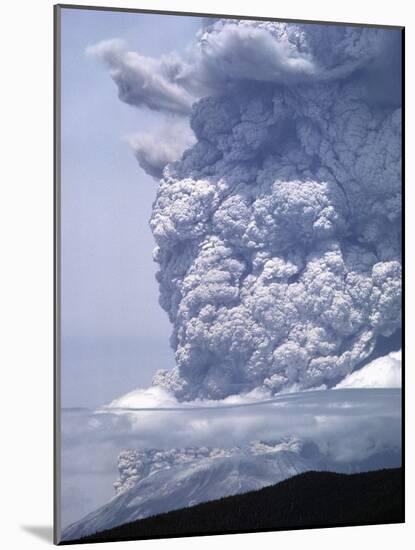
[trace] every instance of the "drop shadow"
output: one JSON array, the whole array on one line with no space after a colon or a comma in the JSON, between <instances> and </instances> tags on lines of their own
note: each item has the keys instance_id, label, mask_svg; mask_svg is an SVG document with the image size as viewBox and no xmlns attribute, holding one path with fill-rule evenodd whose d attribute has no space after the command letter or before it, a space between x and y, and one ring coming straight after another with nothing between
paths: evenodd
<instances>
[{"instance_id":1,"label":"drop shadow","mask_svg":"<svg viewBox=\"0 0 415 550\"><path fill-rule=\"evenodd\" d=\"M21 526L21 529L30 534L44 541L49 543L53 543L53 527L51 526L23 525L25 526Z\"/></svg>"}]
</instances>

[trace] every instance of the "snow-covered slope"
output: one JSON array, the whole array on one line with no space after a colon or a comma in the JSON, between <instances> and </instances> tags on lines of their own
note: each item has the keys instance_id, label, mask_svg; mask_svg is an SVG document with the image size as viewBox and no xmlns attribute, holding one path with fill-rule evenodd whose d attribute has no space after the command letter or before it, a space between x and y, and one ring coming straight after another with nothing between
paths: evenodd
<instances>
[{"instance_id":1,"label":"snow-covered slope","mask_svg":"<svg viewBox=\"0 0 415 550\"><path fill-rule=\"evenodd\" d=\"M114 484L118 494L106 504L65 529L62 536L63 540L74 539L134 520L230 495L258 489L276 483L299 473L310 470L323 469L313 452L304 452L304 446L296 440L268 443L257 442L243 448L239 447L224 449L201 448L141 451L124 451L119 458L120 479Z\"/></svg>"}]
</instances>

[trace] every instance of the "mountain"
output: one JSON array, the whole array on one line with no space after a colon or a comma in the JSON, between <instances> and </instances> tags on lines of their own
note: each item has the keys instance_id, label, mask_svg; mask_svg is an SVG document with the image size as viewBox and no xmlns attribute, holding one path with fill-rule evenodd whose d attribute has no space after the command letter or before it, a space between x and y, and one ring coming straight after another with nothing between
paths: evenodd
<instances>
[{"instance_id":1,"label":"mountain","mask_svg":"<svg viewBox=\"0 0 415 550\"><path fill-rule=\"evenodd\" d=\"M132 522L88 536L72 542L83 543L143 539L179 536L290 529L300 528L387 523L398 523L404 521L403 499L403 475L401 469L389 469L357 474L342 474L330 472L309 472L297 475L277 484L258 490L209 502Z\"/></svg>"},{"instance_id":2,"label":"mountain","mask_svg":"<svg viewBox=\"0 0 415 550\"><path fill-rule=\"evenodd\" d=\"M114 485L117 494L106 504L64 529L62 536L63 541L81 538L97 532L130 522L170 511L229 496L260 489L269 486L306 471L333 471L349 473L400 466L400 454L392 451L385 451L359 463L341 464L331 461L322 455L315 444L292 438L270 442L260 441L252 442L244 447L221 448L199 447L177 449L125 450L120 453L118 462L119 478Z\"/></svg>"},{"instance_id":3,"label":"mountain","mask_svg":"<svg viewBox=\"0 0 415 550\"><path fill-rule=\"evenodd\" d=\"M92 533L118 525L171 510L185 507L227 496L254 490L270 485L302 472L314 469L324 469L319 463L316 452L297 440L292 439L273 443L255 442L244 448L238 447L227 449L198 448L142 451L124 451L120 454L119 461L120 479L114 484L118 494L107 503L84 518L67 527L62 534L62 541L83 537Z\"/></svg>"}]
</instances>

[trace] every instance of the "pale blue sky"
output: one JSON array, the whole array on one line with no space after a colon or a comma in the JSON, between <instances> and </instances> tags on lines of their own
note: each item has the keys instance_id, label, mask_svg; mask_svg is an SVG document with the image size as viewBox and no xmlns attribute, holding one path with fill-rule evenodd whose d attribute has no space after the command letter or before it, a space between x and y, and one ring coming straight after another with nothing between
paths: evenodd
<instances>
[{"instance_id":1,"label":"pale blue sky","mask_svg":"<svg viewBox=\"0 0 415 550\"><path fill-rule=\"evenodd\" d=\"M86 10L62 9L62 325L62 405L66 407L99 405L139 386L147 386L157 368L171 368L174 363L173 353L169 346L170 326L167 316L158 303L158 288L154 277L157 266L152 261L153 240L148 224L157 184L141 170L125 138L133 133L147 131L160 122L157 114L132 108L118 100L116 87L105 68L85 54L86 47L105 39L118 38L125 39L130 48L155 57L173 50L181 51L192 39L201 22L199 18Z\"/></svg>"}]
</instances>

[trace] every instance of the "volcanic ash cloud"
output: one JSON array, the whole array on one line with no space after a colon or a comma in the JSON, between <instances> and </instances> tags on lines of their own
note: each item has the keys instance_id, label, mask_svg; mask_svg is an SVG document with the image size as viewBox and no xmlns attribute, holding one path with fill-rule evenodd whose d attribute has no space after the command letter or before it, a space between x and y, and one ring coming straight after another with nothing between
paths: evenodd
<instances>
[{"instance_id":1,"label":"volcanic ash cloud","mask_svg":"<svg viewBox=\"0 0 415 550\"><path fill-rule=\"evenodd\" d=\"M401 187L401 120L399 87L385 82L399 82L399 31L368 28L223 20L204 26L188 58L168 57L156 63L118 50L115 56L100 46L123 98L130 103L185 114L191 103L190 125L198 141L179 160L164 167L150 223L156 242L155 259L159 266L160 301L174 327L171 339L177 366L171 371L158 371L153 383L166 388L180 400L217 399L259 388L272 392L336 385L370 356L380 335L390 337L401 325L400 193ZM150 81L158 92L148 99L145 87L136 90L149 66L161 69Z\"/></svg>"},{"instance_id":2,"label":"volcanic ash cloud","mask_svg":"<svg viewBox=\"0 0 415 550\"><path fill-rule=\"evenodd\" d=\"M401 175L400 170L400 111L393 101L370 101L364 73L357 65L359 47L367 54L363 62L382 52L382 33L372 29L337 30L346 42L350 33L361 38L349 43L349 58L341 48L310 53L317 32L313 26L302 27L300 35L305 44L310 33L307 62L293 63L293 53L283 27L273 23L264 42L279 54L276 82L264 81L268 72L261 65L258 80L234 81L230 89L202 99L193 106L190 123L198 142L178 161L164 170L150 224L157 243L155 258L160 267L158 275L162 304L173 325L172 345L176 352L176 369L159 372L153 381L173 391L179 399L220 398L261 387L275 393L288 388L332 387L359 365L372 353L378 335L389 336L400 327L400 204ZM238 72L238 25L231 23L231 35L216 43L215 60L221 57L220 45L235 57L234 71ZM211 56L214 34L226 33L227 23L222 22L203 38ZM257 39L258 26L242 25L254 31L252 40ZM288 86L279 75L287 74ZM336 36L336 28L324 32ZM205 70L210 58L201 63Z\"/></svg>"}]
</instances>

